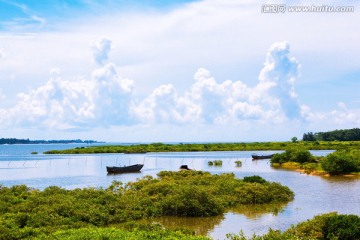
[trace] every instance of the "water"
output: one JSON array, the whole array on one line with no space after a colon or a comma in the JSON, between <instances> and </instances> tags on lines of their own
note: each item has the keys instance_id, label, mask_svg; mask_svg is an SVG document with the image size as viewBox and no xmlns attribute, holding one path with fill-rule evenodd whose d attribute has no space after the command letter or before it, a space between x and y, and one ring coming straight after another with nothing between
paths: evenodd
<instances>
[{"instance_id":1,"label":"water","mask_svg":"<svg viewBox=\"0 0 360 240\"><path fill-rule=\"evenodd\" d=\"M264 206L248 206L232 209L223 215L206 219L200 218L189 218L167 217L160 218L153 220L167 226L187 227L194 229L197 233L206 234L216 239L224 239L227 232L237 233L242 229L247 236L253 233L262 234L267 232L269 228L284 230L299 222L309 219L316 215L331 212L360 215L360 179L347 177L323 177L306 175L291 171L272 169L268 160L252 161L251 156L252 152L212 152L176 153L118 154L78 155L45 155L41 153L47 150L86 146L86 144L54 144L52 145L0 145L0 184L7 186L25 184L31 187L41 189L54 185L69 189L89 187L108 187L113 180L125 182L133 181L146 175L156 176L159 171L166 170L178 170L179 166L186 164L189 168L206 171L216 174L227 172L233 172L238 179L247 176L258 175L269 181L275 181L287 186L295 192L295 199L287 204ZM106 166L135 164L144 163L144 167L140 173L110 175L106 174ZM208 166L207 161L219 159L223 161L222 167ZM332 151L311 151L316 155L326 155ZM236 167L235 160L242 160L242 167ZM257 154L269 154L277 151L262 152L258 150ZM31 155L35 151L40 154Z\"/></svg>"}]
</instances>

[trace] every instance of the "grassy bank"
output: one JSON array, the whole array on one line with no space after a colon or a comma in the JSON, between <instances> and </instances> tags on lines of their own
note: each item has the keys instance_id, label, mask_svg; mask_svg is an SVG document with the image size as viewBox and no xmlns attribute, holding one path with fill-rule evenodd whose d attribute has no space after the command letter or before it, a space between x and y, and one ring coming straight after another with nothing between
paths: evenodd
<instances>
[{"instance_id":1,"label":"grassy bank","mask_svg":"<svg viewBox=\"0 0 360 240\"><path fill-rule=\"evenodd\" d=\"M190 144L186 143L174 144L152 143L153 144L140 144L127 146L121 145L97 146L81 147L64 150L53 150L45 152L45 154L85 154L108 153L136 153L159 152L188 152L211 151L249 151L272 150L284 150L294 148L299 148L307 150L330 150L353 149L360 149L360 141L337 142L339 141L327 142L323 141L319 142L307 142L301 141L299 142L263 142L241 143L218 143L196 144L197 143Z\"/></svg>"}]
</instances>

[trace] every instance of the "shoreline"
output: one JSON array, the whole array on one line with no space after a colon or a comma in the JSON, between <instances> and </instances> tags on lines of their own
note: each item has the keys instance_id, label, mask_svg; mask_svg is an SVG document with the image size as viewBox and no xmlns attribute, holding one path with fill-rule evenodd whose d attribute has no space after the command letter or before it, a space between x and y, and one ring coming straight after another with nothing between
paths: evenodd
<instances>
[{"instance_id":1,"label":"shoreline","mask_svg":"<svg viewBox=\"0 0 360 240\"><path fill-rule=\"evenodd\" d=\"M281 165L277 163L271 164L271 167L275 169L287 170L290 171L299 172L300 174L304 174L312 176L329 177L339 177L356 178L360 178L360 173L352 173L336 175L331 175L328 173L322 170L318 170L308 171L305 169L303 167L300 163L292 162L285 162L287 163L282 163Z\"/></svg>"},{"instance_id":2,"label":"shoreline","mask_svg":"<svg viewBox=\"0 0 360 240\"><path fill-rule=\"evenodd\" d=\"M89 146L64 150L52 150L43 153L46 154L87 154L110 153L119 153L134 154L154 152L199 152L222 151L282 151L294 148L300 148L306 150L329 150L352 149L360 149L360 141L348 142L335 142L337 141L329 142L306 142L302 141L300 142L258 142L246 143L242 142L234 143L185 143L173 144L155 143L147 144L125 145L113 145Z\"/></svg>"}]
</instances>

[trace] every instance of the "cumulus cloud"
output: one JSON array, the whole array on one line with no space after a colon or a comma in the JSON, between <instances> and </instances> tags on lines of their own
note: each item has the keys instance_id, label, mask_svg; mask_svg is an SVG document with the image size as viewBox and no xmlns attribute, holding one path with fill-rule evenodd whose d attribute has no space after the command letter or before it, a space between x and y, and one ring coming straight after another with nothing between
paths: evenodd
<instances>
[{"instance_id":1,"label":"cumulus cloud","mask_svg":"<svg viewBox=\"0 0 360 240\"><path fill-rule=\"evenodd\" d=\"M340 128L352 128L360 125L360 109L356 108L349 108L344 102L339 102L336 108L331 111L327 112L314 112L310 107L306 106L301 106L302 114L306 120L307 125L309 130L316 129L319 131L325 131L332 130Z\"/></svg>"},{"instance_id":2,"label":"cumulus cloud","mask_svg":"<svg viewBox=\"0 0 360 240\"><path fill-rule=\"evenodd\" d=\"M299 78L299 73L300 65L295 58L291 58L288 56L290 49L289 43L285 41L275 43L271 46L267 54L263 69L261 71L259 77L259 83L256 87L256 91L258 91L260 96L266 100L271 105L275 106L279 105L287 118L292 119L297 118L301 116L301 112L294 86L295 81Z\"/></svg>"},{"instance_id":3,"label":"cumulus cloud","mask_svg":"<svg viewBox=\"0 0 360 240\"><path fill-rule=\"evenodd\" d=\"M109 56L108 56L112 47L112 41L109 39L105 37L101 37L103 38L99 41L93 42L91 46L92 46L93 52L93 61L99 65L103 65L108 59Z\"/></svg>"},{"instance_id":4,"label":"cumulus cloud","mask_svg":"<svg viewBox=\"0 0 360 240\"><path fill-rule=\"evenodd\" d=\"M332 111L331 113L331 117L335 123L340 125L349 124L353 125L358 126L360 125L360 110L358 109L349 109L346 105L345 103L341 102L338 103L338 108Z\"/></svg>"},{"instance_id":5,"label":"cumulus cloud","mask_svg":"<svg viewBox=\"0 0 360 240\"><path fill-rule=\"evenodd\" d=\"M163 84L156 88L147 96L140 100L134 94L134 81L120 77L117 66L107 60L111 47L111 40L103 38L93 45L94 60L98 63L91 75L90 79L79 78L70 80L63 78L60 69L54 68L50 71L51 77L45 84L26 93L18 93L17 98L17 104L9 109L0 109L0 123L25 127L34 127L60 129L85 129L99 127L146 125L168 124L195 125L207 124L224 125L241 124L248 127L248 123L268 125L274 124L281 125L300 120L312 123L324 121L335 124L359 124L360 111L350 109L343 103L339 103L339 108L330 113L315 113L307 106L299 104L295 88L295 84L300 74L300 65L295 58L290 57L290 47L288 42L276 42L268 50L263 67L259 75L257 84L250 86L241 81L228 80L221 82L217 82L208 69L200 68L194 73L194 81L188 89L181 93L171 84Z\"/></svg>"},{"instance_id":6,"label":"cumulus cloud","mask_svg":"<svg viewBox=\"0 0 360 240\"><path fill-rule=\"evenodd\" d=\"M138 104L134 104L132 107L132 111L134 115L140 122L147 123L174 123L178 124L196 122L200 111L199 107L184 97L179 95L173 85L168 84L166 85L162 85L155 89L151 94Z\"/></svg>"},{"instance_id":7,"label":"cumulus cloud","mask_svg":"<svg viewBox=\"0 0 360 240\"><path fill-rule=\"evenodd\" d=\"M101 48L103 54L99 54L98 48L93 51L96 56L101 56L97 62L100 66L93 71L92 76L89 80L80 78L72 80L62 79L60 70L56 68L50 70L51 78L45 84L27 93L21 93L17 95L17 104L12 108L6 111L6 118L1 120L12 125L24 126L28 127L33 126L37 126L47 128L52 128L65 129L76 128L80 129L99 126L107 126L119 124L127 124L129 121L129 108L132 96L133 88L133 81L128 79L121 78L117 72L115 64L111 63L103 64L107 58L109 48L111 41L102 39L94 45L106 47Z\"/></svg>"},{"instance_id":8,"label":"cumulus cloud","mask_svg":"<svg viewBox=\"0 0 360 240\"><path fill-rule=\"evenodd\" d=\"M189 90L181 96L172 85L164 85L159 87L148 97L135 107L133 108L135 113L139 120L157 122L185 122L214 123L221 124L245 120L263 120L275 122L279 122L289 119L294 119L300 117L301 113L294 87L294 83L299 76L299 70L300 66L295 58L289 58L289 44L286 42L277 42L272 45L267 54L264 66L260 73L258 85L250 87L240 81L233 81L229 80L219 83L213 78L209 70L200 67L194 75L194 82Z\"/></svg>"},{"instance_id":9,"label":"cumulus cloud","mask_svg":"<svg viewBox=\"0 0 360 240\"><path fill-rule=\"evenodd\" d=\"M132 99L132 95L134 87L133 81L129 79L120 78L117 72L115 64L109 63L102 67L95 70L92 75L92 81L94 85L93 87L94 91L92 92L95 104L94 113L98 122L105 126L108 125L122 125L130 123L129 112L129 108L131 104Z\"/></svg>"},{"instance_id":10,"label":"cumulus cloud","mask_svg":"<svg viewBox=\"0 0 360 240\"><path fill-rule=\"evenodd\" d=\"M94 103L92 97L92 87L87 80L79 80L74 82L62 79L58 76L53 75L50 80L43 85L36 89L32 90L28 93L21 93L17 95L18 100L17 104L11 109L9 111L9 116L13 123L24 127L37 126L62 129L68 128L85 123L95 117L92 110L94 107Z\"/></svg>"}]
</instances>

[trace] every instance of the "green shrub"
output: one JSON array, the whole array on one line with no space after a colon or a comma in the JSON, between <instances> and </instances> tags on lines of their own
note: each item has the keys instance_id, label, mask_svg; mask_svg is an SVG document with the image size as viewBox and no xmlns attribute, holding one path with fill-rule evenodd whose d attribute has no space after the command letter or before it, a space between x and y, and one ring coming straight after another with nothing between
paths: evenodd
<instances>
[{"instance_id":1,"label":"green shrub","mask_svg":"<svg viewBox=\"0 0 360 240\"><path fill-rule=\"evenodd\" d=\"M241 232L238 234L227 234L227 239L234 240L303 240L313 240L317 239L321 240L323 239L330 240L358 240L360 235L360 217L353 215L339 215L336 213L329 213L325 214L316 216L312 219L302 222L294 226L282 233L282 232L275 230L270 229L265 235L259 236L255 234L251 237L247 237Z\"/></svg>"},{"instance_id":2,"label":"green shrub","mask_svg":"<svg viewBox=\"0 0 360 240\"><path fill-rule=\"evenodd\" d=\"M359 165L360 160L358 157L359 151L337 151L328 155L321 161L321 165L324 171L325 171L332 175L345 174L353 172L358 172L360 169L360 163Z\"/></svg>"},{"instance_id":3,"label":"green shrub","mask_svg":"<svg viewBox=\"0 0 360 240\"><path fill-rule=\"evenodd\" d=\"M214 161L214 166L222 166L222 162L223 164L222 160L214 160L213 163Z\"/></svg>"},{"instance_id":4,"label":"green shrub","mask_svg":"<svg viewBox=\"0 0 360 240\"><path fill-rule=\"evenodd\" d=\"M291 156L291 160L292 162L305 163L314 162L314 159L310 152L307 150L296 150L298 151L294 151L293 155Z\"/></svg>"},{"instance_id":5,"label":"green shrub","mask_svg":"<svg viewBox=\"0 0 360 240\"><path fill-rule=\"evenodd\" d=\"M242 161L238 160L236 162L235 160L236 167L241 167L242 165Z\"/></svg>"},{"instance_id":6,"label":"green shrub","mask_svg":"<svg viewBox=\"0 0 360 240\"><path fill-rule=\"evenodd\" d=\"M148 227L143 228L143 225L138 228L135 228L131 230L127 230L112 228L86 228L63 230L57 231L49 235L43 234L37 238L46 240L49 239L80 240L91 240L95 239L108 240L119 240L117 239L136 240L140 239L149 240L154 240L167 239L171 240L175 239L184 240L209 240L209 238L204 236L195 236L190 234L186 231L177 229L173 230L164 229L160 226Z\"/></svg>"},{"instance_id":7,"label":"green shrub","mask_svg":"<svg viewBox=\"0 0 360 240\"><path fill-rule=\"evenodd\" d=\"M255 176L250 176L244 177L243 181L245 182L256 183L266 183L266 180L261 177L257 175L253 175Z\"/></svg>"},{"instance_id":8,"label":"green shrub","mask_svg":"<svg viewBox=\"0 0 360 240\"><path fill-rule=\"evenodd\" d=\"M287 162L286 158L284 154L280 154L278 153L276 154L275 154L272 156L270 161L272 164L275 163L281 164Z\"/></svg>"},{"instance_id":9,"label":"green shrub","mask_svg":"<svg viewBox=\"0 0 360 240\"><path fill-rule=\"evenodd\" d=\"M289 149L284 152L285 153L275 154L271 159L271 163L277 163L281 164L287 162L307 163L315 162L315 159L308 150L296 149Z\"/></svg>"},{"instance_id":10,"label":"green shrub","mask_svg":"<svg viewBox=\"0 0 360 240\"><path fill-rule=\"evenodd\" d=\"M350 240L358 240L360 237L360 217L355 215L335 215L326 219L323 229L323 233L324 239L329 239Z\"/></svg>"},{"instance_id":11,"label":"green shrub","mask_svg":"<svg viewBox=\"0 0 360 240\"><path fill-rule=\"evenodd\" d=\"M294 194L290 189L277 183L268 182L258 177L248 178L257 180L251 182L238 179L232 173L216 175L200 171L163 171L158 174L158 178L147 176L134 182L130 182L124 185L120 182L114 182L106 189L89 188L68 190L53 186L47 188L42 191L31 189L24 185L9 187L0 186L0 239L24 239L50 235L57 231L69 229L86 228L95 228L94 232L101 228L118 225L130 221L167 215L178 216L212 216L222 214L226 208L240 204L288 202L293 199ZM73 235L68 239L82 239Z\"/></svg>"}]
</instances>

